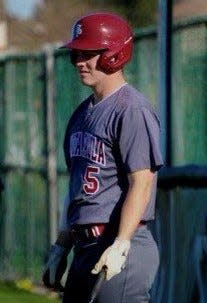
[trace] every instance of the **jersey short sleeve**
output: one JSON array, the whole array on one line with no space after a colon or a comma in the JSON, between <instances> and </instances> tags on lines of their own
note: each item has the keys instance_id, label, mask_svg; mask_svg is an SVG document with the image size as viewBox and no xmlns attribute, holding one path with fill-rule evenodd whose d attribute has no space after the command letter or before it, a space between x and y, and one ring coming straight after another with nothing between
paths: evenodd
<instances>
[{"instance_id":1,"label":"jersey short sleeve","mask_svg":"<svg viewBox=\"0 0 207 303\"><path fill-rule=\"evenodd\" d=\"M128 173L144 169L150 169L156 172L163 164L163 162L160 150L160 144L159 140L160 134L160 125L159 120L155 112L143 106L143 107L130 106L125 109L119 121L118 134L118 143L120 152L124 167Z\"/></svg>"}]
</instances>

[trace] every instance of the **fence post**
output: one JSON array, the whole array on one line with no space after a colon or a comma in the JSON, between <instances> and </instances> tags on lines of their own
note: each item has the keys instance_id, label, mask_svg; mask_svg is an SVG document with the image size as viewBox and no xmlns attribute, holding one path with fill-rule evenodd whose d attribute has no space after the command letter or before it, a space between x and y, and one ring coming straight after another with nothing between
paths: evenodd
<instances>
[{"instance_id":1,"label":"fence post","mask_svg":"<svg viewBox=\"0 0 207 303\"><path fill-rule=\"evenodd\" d=\"M46 116L47 138L47 167L48 189L48 206L49 228L49 238L50 244L54 242L56 238L57 234L57 226L58 222L57 221L58 210L57 195L58 197L57 190L57 174L56 151L56 127L55 108L54 104L55 96L54 89L55 85L54 76L54 55L53 50L50 46L45 48L46 62L46 78L45 76L46 82Z\"/></svg>"},{"instance_id":2,"label":"fence post","mask_svg":"<svg viewBox=\"0 0 207 303\"><path fill-rule=\"evenodd\" d=\"M163 154L164 156L165 164L169 166L171 165L171 50L172 28L172 0L159 0L159 23L158 30L159 52L159 106L161 121L163 126L162 147Z\"/></svg>"}]
</instances>

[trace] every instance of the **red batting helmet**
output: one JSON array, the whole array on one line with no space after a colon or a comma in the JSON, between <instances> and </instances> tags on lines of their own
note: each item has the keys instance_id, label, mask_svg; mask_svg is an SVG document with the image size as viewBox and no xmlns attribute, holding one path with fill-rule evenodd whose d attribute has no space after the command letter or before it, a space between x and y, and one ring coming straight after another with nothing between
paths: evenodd
<instances>
[{"instance_id":1,"label":"red batting helmet","mask_svg":"<svg viewBox=\"0 0 207 303\"><path fill-rule=\"evenodd\" d=\"M115 14L111 13L101 12L93 13L82 17L74 24L73 28L72 39L64 46L72 50L102 50L102 52L98 63L100 68L105 72L110 73L115 72L120 69L130 60L132 55L133 37L132 31L127 22L121 17Z\"/></svg>"}]
</instances>

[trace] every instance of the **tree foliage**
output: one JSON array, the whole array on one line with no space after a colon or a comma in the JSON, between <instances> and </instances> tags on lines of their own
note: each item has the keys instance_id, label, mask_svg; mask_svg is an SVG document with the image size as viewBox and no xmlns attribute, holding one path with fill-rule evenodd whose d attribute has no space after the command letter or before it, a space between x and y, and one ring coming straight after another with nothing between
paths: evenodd
<instances>
[{"instance_id":1,"label":"tree foliage","mask_svg":"<svg viewBox=\"0 0 207 303\"><path fill-rule=\"evenodd\" d=\"M133 27L141 27L149 25L154 24L156 23L157 9L158 5L158 1L156 0L103 0L90 0L89 3L98 7L111 10L121 14L123 16L127 18L127 19Z\"/></svg>"}]
</instances>

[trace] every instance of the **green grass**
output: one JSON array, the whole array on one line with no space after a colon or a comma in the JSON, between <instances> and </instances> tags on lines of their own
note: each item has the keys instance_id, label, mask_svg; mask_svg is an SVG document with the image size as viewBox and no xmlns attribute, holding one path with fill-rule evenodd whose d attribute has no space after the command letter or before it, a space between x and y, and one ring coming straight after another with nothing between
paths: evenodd
<instances>
[{"instance_id":1,"label":"green grass","mask_svg":"<svg viewBox=\"0 0 207 303\"><path fill-rule=\"evenodd\" d=\"M8 282L0 283L0 302L3 303L59 303L61 302L57 299L51 298L46 296L34 294L28 291L22 290L17 288L14 283Z\"/></svg>"}]
</instances>

